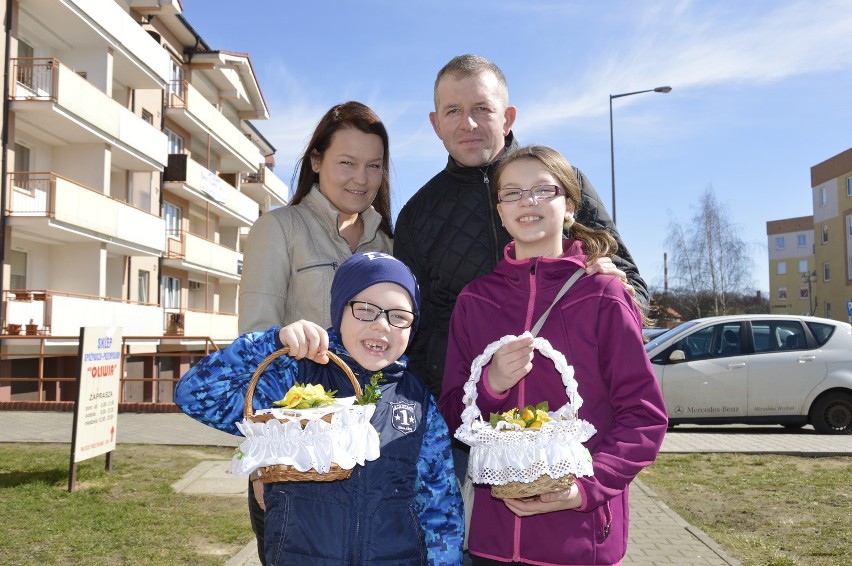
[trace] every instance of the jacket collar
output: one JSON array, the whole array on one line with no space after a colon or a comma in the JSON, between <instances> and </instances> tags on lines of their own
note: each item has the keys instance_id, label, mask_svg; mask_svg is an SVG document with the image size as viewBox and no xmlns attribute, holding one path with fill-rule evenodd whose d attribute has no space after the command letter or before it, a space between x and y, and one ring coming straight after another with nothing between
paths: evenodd
<instances>
[{"instance_id":1,"label":"jacket collar","mask_svg":"<svg viewBox=\"0 0 852 566\"><path fill-rule=\"evenodd\" d=\"M513 241L506 245L504 249L504 260L497 265L494 272L524 286L529 280L532 266L535 266L536 273L544 281L553 280L555 284L562 284L576 269L585 267L586 257L580 241L566 238L563 241L563 256L558 258L538 257L516 260L515 253L515 242Z\"/></svg>"},{"instance_id":2,"label":"jacket collar","mask_svg":"<svg viewBox=\"0 0 852 566\"><path fill-rule=\"evenodd\" d=\"M330 233L339 233L338 228L338 220L340 213L334 206L321 192L316 183L300 202L304 203L317 213L330 228ZM381 219L381 215L371 206L359 215L364 223L364 232L362 240L371 238L379 229Z\"/></svg>"},{"instance_id":3,"label":"jacket collar","mask_svg":"<svg viewBox=\"0 0 852 566\"><path fill-rule=\"evenodd\" d=\"M470 174L474 173L480 176L483 170L492 170L496 167L506 154L512 152L520 146L515 139L512 131L504 138L504 150L493 160L489 163L482 166L474 167L468 167L460 164L454 160L452 156L448 155L448 162L445 170L450 173L461 174Z\"/></svg>"}]
</instances>

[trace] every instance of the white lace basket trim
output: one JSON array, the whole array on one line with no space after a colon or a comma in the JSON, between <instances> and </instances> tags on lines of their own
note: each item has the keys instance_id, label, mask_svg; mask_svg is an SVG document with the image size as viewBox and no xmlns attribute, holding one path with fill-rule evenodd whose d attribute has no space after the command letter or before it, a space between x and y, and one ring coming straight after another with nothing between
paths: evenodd
<instances>
[{"instance_id":1,"label":"white lace basket trim","mask_svg":"<svg viewBox=\"0 0 852 566\"><path fill-rule=\"evenodd\" d=\"M356 464L361 465L379 458L379 434L370 422L376 406L371 404L362 406L356 405L346 407L333 413L330 423L317 418L310 420L303 430L298 419L284 422L274 419L259 424L247 419L235 424L245 438L232 460L231 473L238 475L247 475L259 467L274 465L289 465L301 472L313 469L320 473L328 473L333 462L343 469L352 469Z\"/></svg>"},{"instance_id":2,"label":"white lace basket trim","mask_svg":"<svg viewBox=\"0 0 852 566\"><path fill-rule=\"evenodd\" d=\"M552 361L560 374L569 400L563 407L548 413L553 420L543 424L540 429L522 429L518 426L507 424L499 430L484 421L477 405L477 384L481 378L482 368L489 363L493 355L500 347L514 340L533 336L528 332L518 336L506 336L490 344L471 364L470 377L464 386L462 424L455 433L455 437L471 447L468 474L475 483L502 485L512 482L530 483L545 473L555 479L571 474L579 477L593 475L591 455L582 444L597 431L592 424L577 417L577 412L582 405L573 368L569 366L563 354L555 350L545 338L535 337L532 346Z\"/></svg>"}]
</instances>

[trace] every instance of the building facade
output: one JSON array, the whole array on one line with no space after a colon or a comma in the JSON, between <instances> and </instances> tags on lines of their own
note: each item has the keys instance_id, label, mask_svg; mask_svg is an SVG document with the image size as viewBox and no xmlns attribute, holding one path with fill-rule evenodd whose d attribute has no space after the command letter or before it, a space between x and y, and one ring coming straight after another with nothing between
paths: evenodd
<instances>
[{"instance_id":1,"label":"building facade","mask_svg":"<svg viewBox=\"0 0 852 566\"><path fill-rule=\"evenodd\" d=\"M842 321L850 321L852 308L852 148L811 167L812 216L767 222L769 253L770 284L773 295L770 305L773 313L808 312L814 315ZM797 308L795 296L789 292L789 286L796 286L800 302L807 298L802 308ZM798 266L797 273L788 273L791 262ZM809 254L798 255L799 250L807 250ZM786 295L786 301L779 298ZM802 270L807 263L807 271ZM781 274L786 268L787 274Z\"/></svg>"},{"instance_id":2,"label":"building facade","mask_svg":"<svg viewBox=\"0 0 852 566\"><path fill-rule=\"evenodd\" d=\"M248 54L212 50L184 18L179 0L17 0L9 17L8 84L3 116L7 126L3 175L2 324L2 376L41 375L39 383L0 380L0 399L73 400L75 393L76 339L82 326L120 326L127 341L124 401L170 402L172 384L193 357L234 339L237 333L237 306L243 242L251 225L263 212L286 203L288 188L272 171L274 149L250 121L268 119L268 110ZM39 356L27 356L37 344Z\"/></svg>"}]
</instances>

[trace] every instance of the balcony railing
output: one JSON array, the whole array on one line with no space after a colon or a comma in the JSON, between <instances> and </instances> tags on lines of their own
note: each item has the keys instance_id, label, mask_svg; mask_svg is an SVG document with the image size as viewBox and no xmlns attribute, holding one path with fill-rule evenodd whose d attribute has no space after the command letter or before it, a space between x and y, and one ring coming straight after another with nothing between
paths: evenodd
<instances>
[{"instance_id":1,"label":"balcony railing","mask_svg":"<svg viewBox=\"0 0 852 566\"><path fill-rule=\"evenodd\" d=\"M11 172L9 177L6 215L18 217L48 217L72 226L78 226L88 232L96 233L119 241L130 242L141 248L147 248L151 254L159 255L163 249L162 229L164 222L160 217L133 205L77 183L51 172Z\"/></svg>"}]
</instances>

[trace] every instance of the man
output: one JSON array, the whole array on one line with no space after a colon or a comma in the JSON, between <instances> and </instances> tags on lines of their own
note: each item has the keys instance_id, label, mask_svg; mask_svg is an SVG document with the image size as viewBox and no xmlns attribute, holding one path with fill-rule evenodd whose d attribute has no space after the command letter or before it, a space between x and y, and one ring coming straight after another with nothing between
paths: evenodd
<instances>
[{"instance_id":1,"label":"man","mask_svg":"<svg viewBox=\"0 0 852 566\"><path fill-rule=\"evenodd\" d=\"M435 111L429 114L433 128L449 153L447 166L422 187L405 205L397 218L393 254L408 264L415 274L420 285L422 297L420 330L407 351L411 371L425 380L435 397L440 397L450 318L457 295L468 282L491 272L502 257L502 250L511 238L500 223L496 208L496 198L490 183L497 165L505 152L517 146L511 129L516 116L516 108L508 103L508 87L503 73L491 61L475 55L463 55L454 58L438 72L434 88ZM647 304L647 289L597 193L585 176L577 169L583 200L575 220L590 228L607 230L616 238L619 248L617 257L588 267L590 271L601 271L621 277L630 291Z\"/></svg>"}]
</instances>

